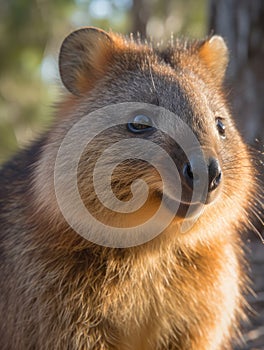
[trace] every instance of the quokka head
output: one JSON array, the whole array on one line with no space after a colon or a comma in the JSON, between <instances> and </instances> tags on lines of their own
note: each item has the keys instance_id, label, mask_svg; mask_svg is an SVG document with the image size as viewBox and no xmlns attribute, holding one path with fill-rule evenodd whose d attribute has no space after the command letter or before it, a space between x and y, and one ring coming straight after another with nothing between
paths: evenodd
<instances>
[{"instance_id":1,"label":"quokka head","mask_svg":"<svg viewBox=\"0 0 264 350\"><path fill-rule=\"evenodd\" d=\"M228 59L228 51L224 40L219 36L213 36L201 41L173 41L164 47L105 32L96 28L86 27L71 33L62 44L59 57L59 66L61 79L70 94L60 106L58 118L49 136L51 146L47 146L40 166L45 174L53 154L53 167L55 163L55 192L66 197L59 204L63 203L73 212L79 223L83 220L82 214L75 208L77 197L98 222L117 228L131 228L138 227L154 217L151 228L166 219L168 226L196 218L200 225L204 222L214 228L221 225L222 229L230 227L230 222L247 221L245 212L253 190L254 176L248 151L236 129L228 109L222 86ZM72 198L71 189L78 189L78 196ZM69 182L74 182L73 188Z\"/></svg>"}]
</instances>

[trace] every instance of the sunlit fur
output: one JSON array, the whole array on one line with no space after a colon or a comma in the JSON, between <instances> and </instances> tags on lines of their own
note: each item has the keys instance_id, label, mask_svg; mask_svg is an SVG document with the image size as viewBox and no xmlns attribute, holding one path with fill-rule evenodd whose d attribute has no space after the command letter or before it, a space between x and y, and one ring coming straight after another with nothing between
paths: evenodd
<instances>
[{"instance_id":1,"label":"sunlit fur","mask_svg":"<svg viewBox=\"0 0 264 350\"><path fill-rule=\"evenodd\" d=\"M1 238L0 247L0 350L111 350L177 350L209 350L232 349L231 341L238 336L240 320L243 316L244 301L242 296L247 285L244 268L242 234L248 225L256 197L255 172L252 157L232 122L219 79L226 65L219 62L219 72L215 75L218 65L215 54L205 55L215 49L206 42L175 42L163 50L109 34L107 48L97 50L104 65L101 71L97 66L96 55L87 48L82 52L87 56L84 74L82 65L76 67L76 75L72 70L69 81L65 70L61 70L62 77L74 95L66 96L58 106L54 124L41 140L19 154L1 170L0 209ZM90 243L73 231L65 221L57 205L54 190L53 170L57 152L63 138L71 127L83 115L98 108L120 102L135 102L156 103L181 117L194 130L203 148L212 148L220 160L223 172L223 188L217 200L206 207L204 213L188 233L182 234L179 229L182 219L176 218L162 234L141 246L122 249L107 248ZM129 216L114 215L96 201L91 177L93 169L87 167L86 159L99 156L101 151L128 134L123 129L114 131L103 137L97 137L83 153L79 167L79 189L85 203L103 222L122 227L141 222L154 213L159 203L157 192L162 190L160 177L152 167L139 161L133 163L133 172L129 161L120 165L113 174L113 188L117 197L126 200L130 195L130 184L139 176L149 184L150 195L146 205L136 213ZM97 38L96 31L90 36L89 28L79 36L76 32L74 42L85 47L86 43ZM227 135L225 140L220 139L215 126L215 118L220 116L225 122ZM163 137L156 138L151 138L174 156L170 141ZM61 56L61 64L73 66L68 57ZM222 47L226 63L226 45L220 40L217 50ZM63 52L74 49L74 45L68 40ZM89 85L89 72L93 69L93 83ZM68 171L65 163L65 177Z\"/></svg>"}]
</instances>

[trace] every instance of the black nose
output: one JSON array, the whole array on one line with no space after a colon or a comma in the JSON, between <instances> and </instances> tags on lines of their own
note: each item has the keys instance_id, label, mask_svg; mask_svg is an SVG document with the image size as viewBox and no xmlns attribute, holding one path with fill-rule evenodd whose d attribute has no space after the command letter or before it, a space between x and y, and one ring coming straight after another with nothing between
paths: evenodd
<instances>
[{"instance_id":1,"label":"black nose","mask_svg":"<svg viewBox=\"0 0 264 350\"><path fill-rule=\"evenodd\" d=\"M208 192L211 192L216 189L219 185L221 181L222 177L222 173L220 165L217 159L213 158L209 158L208 165ZM183 174L187 184L190 188L193 188L193 185L195 181L199 180L199 177L203 175L202 174L198 174L198 171L196 171L195 167L192 166L192 162L189 162L184 165L183 170Z\"/></svg>"},{"instance_id":2,"label":"black nose","mask_svg":"<svg viewBox=\"0 0 264 350\"><path fill-rule=\"evenodd\" d=\"M219 185L221 181L222 177L222 173L220 165L217 159L213 158L209 158L208 173L208 188L209 192L210 192L216 189Z\"/></svg>"}]
</instances>

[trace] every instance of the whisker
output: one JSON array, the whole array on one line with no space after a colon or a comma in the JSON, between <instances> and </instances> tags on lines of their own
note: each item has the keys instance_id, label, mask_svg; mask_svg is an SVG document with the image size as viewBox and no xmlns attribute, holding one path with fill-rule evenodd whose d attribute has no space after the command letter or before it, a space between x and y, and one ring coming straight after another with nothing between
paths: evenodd
<instances>
[{"instance_id":1,"label":"whisker","mask_svg":"<svg viewBox=\"0 0 264 350\"><path fill-rule=\"evenodd\" d=\"M264 244L264 238L259 231L249 219L247 223L250 225L250 226L260 239L262 244Z\"/></svg>"},{"instance_id":2,"label":"whisker","mask_svg":"<svg viewBox=\"0 0 264 350\"><path fill-rule=\"evenodd\" d=\"M249 216L250 215L248 211L242 206L240 206L241 209L244 213L247 219L246 223L260 239L262 244L264 244L264 238L259 230L258 230L250 219ZM249 210L259 221L262 225L264 225L264 221L263 220L256 211L254 206L250 206L249 209ZM228 193L224 191L223 190L223 195L230 201L233 203L232 199ZM251 204L253 203L251 202L250 202Z\"/></svg>"}]
</instances>

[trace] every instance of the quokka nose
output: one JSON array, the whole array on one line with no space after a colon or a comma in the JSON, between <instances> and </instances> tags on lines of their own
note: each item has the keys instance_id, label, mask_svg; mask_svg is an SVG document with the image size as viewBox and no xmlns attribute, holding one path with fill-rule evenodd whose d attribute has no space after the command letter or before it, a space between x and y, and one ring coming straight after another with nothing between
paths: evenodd
<instances>
[{"instance_id":1,"label":"quokka nose","mask_svg":"<svg viewBox=\"0 0 264 350\"><path fill-rule=\"evenodd\" d=\"M208 173L208 188L209 192L210 192L216 189L219 185L221 181L222 177L222 173L220 165L217 159L213 158L209 158Z\"/></svg>"},{"instance_id":2,"label":"quokka nose","mask_svg":"<svg viewBox=\"0 0 264 350\"><path fill-rule=\"evenodd\" d=\"M218 187L221 181L222 177L222 173L220 165L217 159L213 158L209 158L208 163L208 192L212 192L214 190ZM187 162L186 164L185 162L183 169L183 173L185 180L187 184L190 188L193 188L194 182L199 180L199 178L203 175L202 171L197 170L192 164L192 162Z\"/></svg>"}]
</instances>

